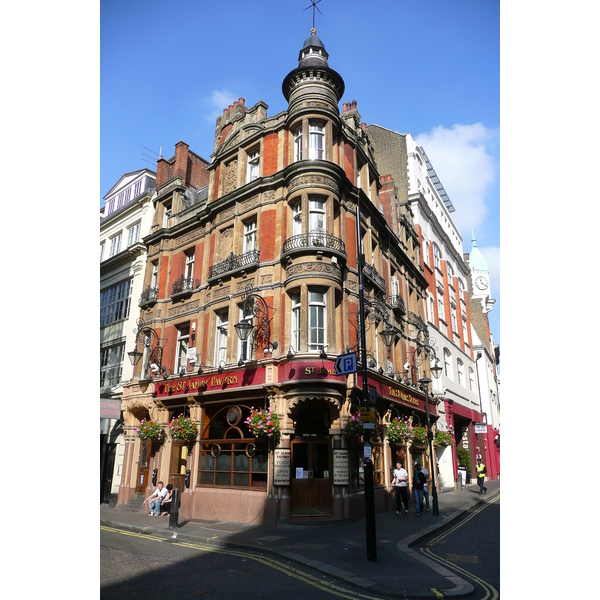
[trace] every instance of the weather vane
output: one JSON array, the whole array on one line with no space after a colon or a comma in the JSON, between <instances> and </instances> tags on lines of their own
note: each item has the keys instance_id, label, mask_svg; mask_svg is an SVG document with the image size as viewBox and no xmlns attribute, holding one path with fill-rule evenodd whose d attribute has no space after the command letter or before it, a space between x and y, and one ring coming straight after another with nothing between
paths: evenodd
<instances>
[{"instance_id":1,"label":"weather vane","mask_svg":"<svg viewBox=\"0 0 600 600\"><path fill-rule=\"evenodd\" d=\"M320 10L316 5L322 1L320 0L311 0L311 6L306 7L304 10L308 10L312 5L313 13L313 22L312 29L315 29L315 8L322 14Z\"/></svg>"}]
</instances>

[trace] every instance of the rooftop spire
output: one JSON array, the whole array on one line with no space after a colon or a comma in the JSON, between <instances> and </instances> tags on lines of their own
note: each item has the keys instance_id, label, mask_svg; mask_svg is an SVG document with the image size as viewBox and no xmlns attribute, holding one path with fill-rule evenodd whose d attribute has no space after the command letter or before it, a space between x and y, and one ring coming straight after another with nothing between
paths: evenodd
<instances>
[{"instance_id":1,"label":"rooftop spire","mask_svg":"<svg viewBox=\"0 0 600 600\"><path fill-rule=\"evenodd\" d=\"M313 13L311 35L315 35L316 34L315 21L315 8L320 12L321 12L319 8L316 5L322 0L311 0L311 6L306 7L304 10L308 10L312 5Z\"/></svg>"}]
</instances>

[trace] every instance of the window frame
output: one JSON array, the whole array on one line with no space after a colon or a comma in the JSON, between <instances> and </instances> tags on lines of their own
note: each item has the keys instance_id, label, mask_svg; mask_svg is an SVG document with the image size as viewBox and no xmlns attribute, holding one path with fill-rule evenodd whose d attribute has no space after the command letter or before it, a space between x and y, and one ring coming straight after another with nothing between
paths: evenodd
<instances>
[{"instance_id":1,"label":"window frame","mask_svg":"<svg viewBox=\"0 0 600 600\"><path fill-rule=\"evenodd\" d=\"M327 290L322 288L309 287L307 291L308 295L307 346L308 352L320 352L327 347ZM321 296L321 300L313 299L313 295ZM316 339L314 339L313 333L316 333ZM319 337L322 337L322 342L319 341ZM316 324L312 323L316 319Z\"/></svg>"},{"instance_id":2,"label":"window frame","mask_svg":"<svg viewBox=\"0 0 600 600\"><path fill-rule=\"evenodd\" d=\"M296 353L300 350L301 336L301 294L299 290L291 294L291 315L292 317L291 322L292 326L291 333L291 346Z\"/></svg>"},{"instance_id":3,"label":"window frame","mask_svg":"<svg viewBox=\"0 0 600 600\"><path fill-rule=\"evenodd\" d=\"M190 326L189 321L176 326L177 330L177 337L175 358L174 373L178 375L181 369L184 368L187 372L187 352L189 348L190 338ZM185 352L181 353L184 348Z\"/></svg>"},{"instance_id":4,"label":"window frame","mask_svg":"<svg viewBox=\"0 0 600 600\"><path fill-rule=\"evenodd\" d=\"M133 285L133 278L128 278L108 287L101 291L100 306L100 327L104 327L116 322L125 320L129 317Z\"/></svg>"},{"instance_id":5,"label":"window frame","mask_svg":"<svg viewBox=\"0 0 600 600\"><path fill-rule=\"evenodd\" d=\"M108 387L112 388L118 386L121 381L125 354L125 341L114 343L100 348L100 390ZM116 375L112 374L107 377L107 372L117 370Z\"/></svg>"},{"instance_id":6,"label":"window frame","mask_svg":"<svg viewBox=\"0 0 600 600\"><path fill-rule=\"evenodd\" d=\"M249 183L260 177L260 148L247 152L246 183Z\"/></svg>"},{"instance_id":7,"label":"window frame","mask_svg":"<svg viewBox=\"0 0 600 600\"><path fill-rule=\"evenodd\" d=\"M321 160L325 159L325 124L317 121L313 122L309 121L309 160Z\"/></svg>"},{"instance_id":8,"label":"window frame","mask_svg":"<svg viewBox=\"0 0 600 600\"><path fill-rule=\"evenodd\" d=\"M303 160L303 137L302 124L293 131L294 162L297 162Z\"/></svg>"},{"instance_id":9,"label":"window frame","mask_svg":"<svg viewBox=\"0 0 600 600\"><path fill-rule=\"evenodd\" d=\"M122 236L122 231L117 234L111 237L110 240L111 244L110 245L110 252L109 257L112 257L119 253L121 244Z\"/></svg>"},{"instance_id":10,"label":"window frame","mask_svg":"<svg viewBox=\"0 0 600 600\"><path fill-rule=\"evenodd\" d=\"M127 228L128 233L128 237L127 246L128 248L138 242L140 238L141 225L141 221L138 222Z\"/></svg>"},{"instance_id":11,"label":"window frame","mask_svg":"<svg viewBox=\"0 0 600 600\"><path fill-rule=\"evenodd\" d=\"M216 312L215 344L215 350L214 354L216 367L220 366L221 362L227 365L227 347L228 337L229 317L227 308Z\"/></svg>"},{"instance_id":12,"label":"window frame","mask_svg":"<svg viewBox=\"0 0 600 600\"><path fill-rule=\"evenodd\" d=\"M256 250L257 246L257 221L256 217L243 223L244 232L243 237L243 254Z\"/></svg>"}]
</instances>

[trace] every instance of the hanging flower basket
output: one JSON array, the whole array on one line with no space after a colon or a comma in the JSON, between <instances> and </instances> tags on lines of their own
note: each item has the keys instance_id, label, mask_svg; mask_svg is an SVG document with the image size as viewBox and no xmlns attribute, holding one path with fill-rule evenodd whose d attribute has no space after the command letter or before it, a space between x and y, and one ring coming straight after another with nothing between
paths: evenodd
<instances>
[{"instance_id":1,"label":"hanging flower basket","mask_svg":"<svg viewBox=\"0 0 600 600\"><path fill-rule=\"evenodd\" d=\"M136 431L140 439L145 440L150 440L154 442L162 442L166 437L166 432L162 425L155 421L143 419L140 423L139 427L136 427Z\"/></svg>"},{"instance_id":2,"label":"hanging flower basket","mask_svg":"<svg viewBox=\"0 0 600 600\"><path fill-rule=\"evenodd\" d=\"M416 426L413 429L414 436L413 434L412 446L419 448L425 448L427 445L427 428L424 426Z\"/></svg>"},{"instance_id":3,"label":"hanging flower basket","mask_svg":"<svg viewBox=\"0 0 600 600\"><path fill-rule=\"evenodd\" d=\"M396 418L389 423L387 430L387 436L389 441L397 444L406 445L412 441L414 437L414 429L412 423L409 422L407 418L402 419Z\"/></svg>"},{"instance_id":4,"label":"hanging flower basket","mask_svg":"<svg viewBox=\"0 0 600 600\"><path fill-rule=\"evenodd\" d=\"M437 430L434 436L434 443L436 446L440 446L444 447L449 446L454 446L454 441L453 437L450 432L446 431Z\"/></svg>"},{"instance_id":5,"label":"hanging flower basket","mask_svg":"<svg viewBox=\"0 0 600 600\"><path fill-rule=\"evenodd\" d=\"M177 417L174 417L168 425L169 433L174 441L183 441L189 443L195 441L197 436L197 425L192 419L182 414Z\"/></svg>"},{"instance_id":6,"label":"hanging flower basket","mask_svg":"<svg viewBox=\"0 0 600 600\"><path fill-rule=\"evenodd\" d=\"M350 440L361 440L365 432L364 425L360 415L360 411L356 411L346 424L343 431L345 436ZM383 439L383 427L379 420L379 416L376 414L376 419L375 428L372 432L372 437L375 439Z\"/></svg>"},{"instance_id":7,"label":"hanging flower basket","mask_svg":"<svg viewBox=\"0 0 600 600\"><path fill-rule=\"evenodd\" d=\"M255 409L251 406L251 412L249 417L245 421L251 433L254 437L278 440L280 435L280 425L279 418L276 412L271 410Z\"/></svg>"}]
</instances>

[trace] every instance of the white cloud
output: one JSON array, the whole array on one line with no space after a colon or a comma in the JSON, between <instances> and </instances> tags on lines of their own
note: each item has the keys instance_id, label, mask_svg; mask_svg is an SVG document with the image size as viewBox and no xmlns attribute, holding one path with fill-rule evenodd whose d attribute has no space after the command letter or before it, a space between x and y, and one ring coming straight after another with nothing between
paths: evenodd
<instances>
[{"instance_id":1,"label":"white cloud","mask_svg":"<svg viewBox=\"0 0 600 600\"><path fill-rule=\"evenodd\" d=\"M451 216L464 237L470 236L471 230L478 231L487 217L490 203L489 196L494 184L497 180L498 161L496 157L498 136L497 130L488 129L481 122L469 125L454 125L450 128L439 126L426 133L420 134L415 138L418 144L422 145L456 210Z\"/></svg>"},{"instance_id":2,"label":"white cloud","mask_svg":"<svg viewBox=\"0 0 600 600\"><path fill-rule=\"evenodd\" d=\"M492 297L497 298L500 292L500 248L497 246L478 247L479 248L486 261L490 275L490 285Z\"/></svg>"},{"instance_id":3,"label":"white cloud","mask_svg":"<svg viewBox=\"0 0 600 600\"><path fill-rule=\"evenodd\" d=\"M208 105L206 120L214 125L217 118L222 114L224 109L231 105L234 101L239 99L240 97L226 90L214 90L209 98L206 100Z\"/></svg>"}]
</instances>

